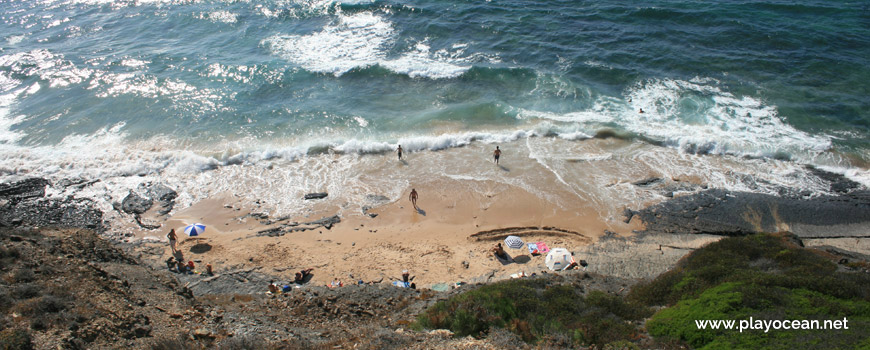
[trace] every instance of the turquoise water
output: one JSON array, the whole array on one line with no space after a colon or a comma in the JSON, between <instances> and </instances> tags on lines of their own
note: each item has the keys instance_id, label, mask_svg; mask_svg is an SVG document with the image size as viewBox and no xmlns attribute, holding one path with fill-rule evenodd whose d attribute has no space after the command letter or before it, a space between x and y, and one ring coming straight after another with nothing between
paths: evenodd
<instances>
[{"instance_id":1,"label":"turquoise water","mask_svg":"<svg viewBox=\"0 0 870 350\"><path fill-rule=\"evenodd\" d=\"M407 151L437 151L471 144L519 141L531 137L551 137L580 142L600 133L613 133L630 141L667 147L686 153L774 158L832 168L859 177L867 177L870 141L870 8L861 1L647 1L642 4L619 1L206 1L0 0L0 142L6 153L0 164L0 175L7 178L38 174L70 175L76 167L88 176L105 176L120 167L123 174L159 174L184 166L195 172L236 164L251 164L281 158L288 160L324 153L390 153L400 142ZM161 153L137 158L104 154L86 159L69 157L87 148ZM196 161L177 160L182 152L196 153Z\"/></svg>"}]
</instances>

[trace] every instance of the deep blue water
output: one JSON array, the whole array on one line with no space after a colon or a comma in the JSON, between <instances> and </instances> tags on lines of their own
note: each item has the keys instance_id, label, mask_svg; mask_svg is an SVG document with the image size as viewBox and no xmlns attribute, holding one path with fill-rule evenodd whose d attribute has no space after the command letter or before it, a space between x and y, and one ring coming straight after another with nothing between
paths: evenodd
<instances>
[{"instance_id":1,"label":"deep blue water","mask_svg":"<svg viewBox=\"0 0 870 350\"><path fill-rule=\"evenodd\" d=\"M413 150L451 147L450 136L437 142L414 140L427 136L479 133L477 140L527 129L537 136L569 135L580 140L604 129L692 152L726 153L784 157L807 163L865 167L870 155L870 10L865 1L580 1L363 1L339 3L326 1L0 1L0 119L0 143L28 147L56 145L72 135L91 135L110 130L121 134L126 143L168 138L183 148L192 145L213 151L250 150L276 144L301 148L369 152L384 151L403 141Z\"/></svg>"}]
</instances>

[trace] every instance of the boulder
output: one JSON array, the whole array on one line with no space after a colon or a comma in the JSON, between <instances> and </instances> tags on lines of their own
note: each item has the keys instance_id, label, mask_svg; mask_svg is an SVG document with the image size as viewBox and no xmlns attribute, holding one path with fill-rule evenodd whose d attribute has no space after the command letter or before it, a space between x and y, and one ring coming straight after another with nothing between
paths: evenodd
<instances>
[{"instance_id":1,"label":"boulder","mask_svg":"<svg viewBox=\"0 0 870 350\"><path fill-rule=\"evenodd\" d=\"M129 214L140 214L144 213L150 209L154 202L149 198L142 197L131 190L128 195L122 200L121 207L122 211Z\"/></svg>"},{"instance_id":2,"label":"boulder","mask_svg":"<svg viewBox=\"0 0 870 350\"><path fill-rule=\"evenodd\" d=\"M324 198L328 196L328 193L324 192L320 192L318 193L310 193L305 195L304 198L305 200L316 199L320 199Z\"/></svg>"}]
</instances>

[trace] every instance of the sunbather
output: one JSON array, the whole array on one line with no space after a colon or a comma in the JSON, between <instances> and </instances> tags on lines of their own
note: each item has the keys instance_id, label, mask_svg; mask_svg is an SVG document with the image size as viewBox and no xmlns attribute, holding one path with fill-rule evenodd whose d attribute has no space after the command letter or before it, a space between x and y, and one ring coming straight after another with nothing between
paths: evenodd
<instances>
[{"instance_id":1,"label":"sunbather","mask_svg":"<svg viewBox=\"0 0 870 350\"><path fill-rule=\"evenodd\" d=\"M497 257L504 260L508 260L509 258L507 254L504 250L500 242L494 247L493 247L492 251L496 257Z\"/></svg>"},{"instance_id":2,"label":"sunbather","mask_svg":"<svg viewBox=\"0 0 870 350\"><path fill-rule=\"evenodd\" d=\"M304 269L299 272L296 273L294 278L294 282L298 284L303 284L306 278L310 275L313 270L313 268L307 268L309 269Z\"/></svg>"}]
</instances>

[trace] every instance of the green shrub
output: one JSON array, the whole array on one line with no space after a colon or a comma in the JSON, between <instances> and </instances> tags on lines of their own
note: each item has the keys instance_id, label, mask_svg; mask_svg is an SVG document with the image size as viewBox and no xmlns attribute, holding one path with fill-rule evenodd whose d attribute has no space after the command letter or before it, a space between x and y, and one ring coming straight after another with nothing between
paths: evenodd
<instances>
[{"instance_id":1,"label":"green shrub","mask_svg":"<svg viewBox=\"0 0 870 350\"><path fill-rule=\"evenodd\" d=\"M574 287L566 285L549 286L542 278L504 281L479 288L437 303L418 316L417 325L421 327L450 329L457 336L481 336L495 328L505 328L527 342L536 342L544 338L544 343L569 341L578 344L597 344L601 346L610 342L631 339L640 331L626 320L640 320L652 314L649 309L639 304L626 302L620 297L599 292L593 292L585 298Z\"/></svg>"},{"instance_id":2,"label":"green shrub","mask_svg":"<svg viewBox=\"0 0 870 350\"><path fill-rule=\"evenodd\" d=\"M829 294L841 298L858 298L870 300L870 289L865 287L870 283L870 278L864 274L835 273L836 265L827 259L813 253L809 250L787 244L778 236L762 234L743 237L731 237L715 242L695 251L686 257L673 269L661 275L652 281L635 286L628 297L632 300L647 305L672 305L683 299L694 298L706 290L725 282L743 282L769 286L776 286L788 288L804 288Z\"/></svg>"},{"instance_id":3,"label":"green shrub","mask_svg":"<svg viewBox=\"0 0 870 350\"><path fill-rule=\"evenodd\" d=\"M647 283L636 286L630 293L630 300L651 305L674 305L656 313L646 324L648 332L661 341L683 341L696 348L707 349L734 348L854 348L870 342L870 334L860 331L870 328L870 293L866 287L870 284L870 278L864 274L838 273L834 263L808 250L785 243L781 237L769 235L727 238L697 250L682 260L676 268ZM747 320L751 317L756 320L831 320L849 318L850 330L777 330L766 333L753 330L726 330L698 329L695 320Z\"/></svg>"}]
</instances>

